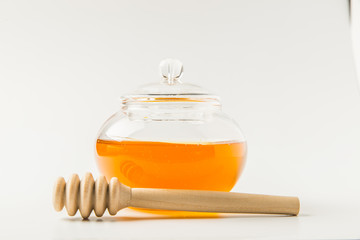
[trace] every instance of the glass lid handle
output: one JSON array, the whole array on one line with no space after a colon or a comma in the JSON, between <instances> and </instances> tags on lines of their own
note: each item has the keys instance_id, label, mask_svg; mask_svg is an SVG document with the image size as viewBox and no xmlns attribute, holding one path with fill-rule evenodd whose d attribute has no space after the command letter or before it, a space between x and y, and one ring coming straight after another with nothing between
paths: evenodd
<instances>
[{"instance_id":1,"label":"glass lid handle","mask_svg":"<svg viewBox=\"0 0 360 240\"><path fill-rule=\"evenodd\" d=\"M181 76L183 72L183 65L179 60L175 59L166 59L162 61L161 62L159 66L160 73L163 78L164 82L170 85L173 85L181 82L179 79Z\"/></svg>"}]
</instances>

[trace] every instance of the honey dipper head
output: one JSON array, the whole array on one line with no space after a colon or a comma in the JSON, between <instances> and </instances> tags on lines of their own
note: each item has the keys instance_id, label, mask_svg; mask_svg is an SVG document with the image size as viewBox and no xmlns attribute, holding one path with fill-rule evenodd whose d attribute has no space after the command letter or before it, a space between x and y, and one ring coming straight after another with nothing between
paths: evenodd
<instances>
[{"instance_id":1,"label":"honey dipper head","mask_svg":"<svg viewBox=\"0 0 360 240\"><path fill-rule=\"evenodd\" d=\"M120 183L117 178L112 178L109 184L107 182L104 176L100 176L95 182L91 173L86 173L81 182L77 174L73 174L70 178L67 183L65 181L63 177L59 177L55 182L53 194L53 206L56 211L61 211L65 205L65 207L69 216L74 216L79 208L80 213L83 218L88 218L93 210L94 210L96 216L101 217L107 208L110 214L114 215L121 209L127 207L130 197L130 188Z\"/></svg>"}]
</instances>

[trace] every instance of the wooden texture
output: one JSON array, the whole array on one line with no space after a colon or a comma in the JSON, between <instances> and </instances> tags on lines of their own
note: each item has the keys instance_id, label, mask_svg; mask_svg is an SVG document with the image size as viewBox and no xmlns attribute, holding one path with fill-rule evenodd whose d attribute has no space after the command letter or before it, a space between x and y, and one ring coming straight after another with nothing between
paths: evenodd
<instances>
[{"instance_id":1,"label":"wooden texture","mask_svg":"<svg viewBox=\"0 0 360 240\"><path fill-rule=\"evenodd\" d=\"M203 191L185 190L150 189L138 189L132 189L132 196L130 205L134 207L138 207L155 209L174 210L184 211L203 212L241 213L253 213L278 214L297 215L299 212L300 205L298 197L291 197L275 196L255 194L250 194L230 192Z\"/></svg>"},{"instance_id":2,"label":"wooden texture","mask_svg":"<svg viewBox=\"0 0 360 240\"><path fill-rule=\"evenodd\" d=\"M80 213L83 218L88 218L93 210L98 217L102 216L107 207L110 214L114 215L120 210L130 206L135 207L155 209L201 212L242 213L277 214L295 215L299 214L300 204L298 197L289 197L252 194L211 191L187 190L157 189L136 188L132 189L119 182L117 178L112 178L109 184L102 175L95 183L91 174L88 172L80 182L78 175L73 174L66 184L63 177L58 178L55 184L53 194L53 204L56 211L61 211L65 205L69 216L74 216L79 208Z\"/></svg>"}]
</instances>

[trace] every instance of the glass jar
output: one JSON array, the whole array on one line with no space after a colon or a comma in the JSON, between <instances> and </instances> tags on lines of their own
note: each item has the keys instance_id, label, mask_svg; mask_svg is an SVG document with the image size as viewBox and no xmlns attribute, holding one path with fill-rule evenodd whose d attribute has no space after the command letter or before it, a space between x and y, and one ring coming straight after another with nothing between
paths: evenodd
<instances>
[{"instance_id":1,"label":"glass jar","mask_svg":"<svg viewBox=\"0 0 360 240\"><path fill-rule=\"evenodd\" d=\"M180 81L183 70L182 64L178 60L168 59L160 63L161 82L144 85L135 91L122 97L122 108L105 122L100 130L96 145L96 158L101 173L105 175L108 181L113 177L117 177L121 182L131 187L182 189L229 191L233 188L243 169L246 158L246 144L245 139L238 126L229 116L222 112L219 98L200 87Z\"/></svg>"}]
</instances>

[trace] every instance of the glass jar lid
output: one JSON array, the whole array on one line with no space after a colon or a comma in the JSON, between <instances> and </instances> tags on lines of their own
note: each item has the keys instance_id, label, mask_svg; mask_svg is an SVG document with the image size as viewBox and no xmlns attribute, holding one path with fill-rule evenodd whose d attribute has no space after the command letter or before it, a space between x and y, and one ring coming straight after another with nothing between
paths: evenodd
<instances>
[{"instance_id":1,"label":"glass jar lid","mask_svg":"<svg viewBox=\"0 0 360 240\"><path fill-rule=\"evenodd\" d=\"M161 62L159 68L160 75L162 76L162 80L156 83L151 83L143 85L134 91L121 97L123 104L136 103L145 103L150 102L154 103L157 102L161 103L180 102L203 102L210 103L216 105L220 105L219 97L213 94L199 86L192 84L187 83L183 83L180 79L183 73L183 64L179 60L173 59L166 59Z\"/></svg>"}]
</instances>

